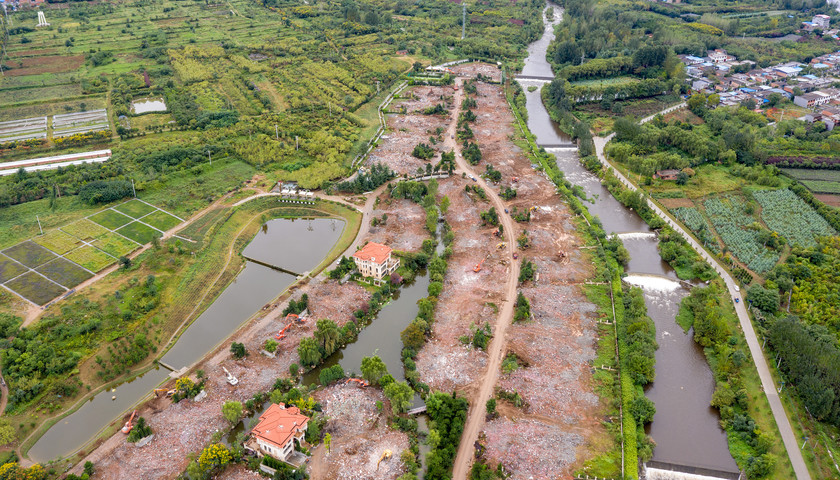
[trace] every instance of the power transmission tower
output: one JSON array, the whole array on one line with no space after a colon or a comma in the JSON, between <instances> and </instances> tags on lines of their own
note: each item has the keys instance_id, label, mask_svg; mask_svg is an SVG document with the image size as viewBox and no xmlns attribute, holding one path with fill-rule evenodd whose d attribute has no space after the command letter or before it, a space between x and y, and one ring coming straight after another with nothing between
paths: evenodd
<instances>
[{"instance_id":1,"label":"power transmission tower","mask_svg":"<svg viewBox=\"0 0 840 480\"><path fill-rule=\"evenodd\" d=\"M462 33L461 40L465 39L465 32L466 12L466 2L462 2Z\"/></svg>"}]
</instances>

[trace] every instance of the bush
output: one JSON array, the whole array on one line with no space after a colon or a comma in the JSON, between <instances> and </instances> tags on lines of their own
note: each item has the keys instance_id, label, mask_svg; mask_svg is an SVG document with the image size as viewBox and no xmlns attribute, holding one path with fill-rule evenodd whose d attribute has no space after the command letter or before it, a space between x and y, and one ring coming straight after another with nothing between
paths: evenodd
<instances>
[{"instance_id":1,"label":"bush","mask_svg":"<svg viewBox=\"0 0 840 480\"><path fill-rule=\"evenodd\" d=\"M246 347L241 343L235 342L231 344L230 351L232 355L233 355L235 359L240 359L244 358L247 354Z\"/></svg>"},{"instance_id":2,"label":"bush","mask_svg":"<svg viewBox=\"0 0 840 480\"><path fill-rule=\"evenodd\" d=\"M123 180L98 180L86 184L81 187L79 191L79 196L82 201L91 205L112 202L132 195L133 190L131 182Z\"/></svg>"},{"instance_id":3,"label":"bush","mask_svg":"<svg viewBox=\"0 0 840 480\"><path fill-rule=\"evenodd\" d=\"M145 417L139 417L134 427L131 431L128 436L127 441L133 443L138 441L152 434L153 432L150 426L146 422Z\"/></svg>"},{"instance_id":4,"label":"bush","mask_svg":"<svg viewBox=\"0 0 840 480\"><path fill-rule=\"evenodd\" d=\"M337 364L334 366L322 369L319 375L319 380L322 385L326 386L345 377L345 373L341 365Z\"/></svg>"}]
</instances>

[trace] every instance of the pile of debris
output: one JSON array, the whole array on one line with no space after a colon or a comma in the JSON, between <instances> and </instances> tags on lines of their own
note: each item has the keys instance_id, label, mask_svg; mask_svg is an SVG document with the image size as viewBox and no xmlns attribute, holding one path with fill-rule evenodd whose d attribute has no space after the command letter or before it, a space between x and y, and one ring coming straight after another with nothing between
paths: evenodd
<instances>
[{"instance_id":1,"label":"pile of debris","mask_svg":"<svg viewBox=\"0 0 840 480\"><path fill-rule=\"evenodd\" d=\"M583 443L583 438L578 433L566 433L538 420L525 419L515 422L502 417L487 423L484 429L486 449L484 456L494 464L501 463L507 471L512 473L511 480L526 480L570 477L576 457L576 451Z\"/></svg>"}]
</instances>

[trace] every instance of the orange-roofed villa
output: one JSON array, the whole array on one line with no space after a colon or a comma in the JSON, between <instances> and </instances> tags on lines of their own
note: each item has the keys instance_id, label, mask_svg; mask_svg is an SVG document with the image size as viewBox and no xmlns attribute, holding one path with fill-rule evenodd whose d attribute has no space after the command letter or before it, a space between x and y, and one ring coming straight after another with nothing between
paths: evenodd
<instances>
[{"instance_id":1,"label":"orange-roofed villa","mask_svg":"<svg viewBox=\"0 0 840 480\"><path fill-rule=\"evenodd\" d=\"M392 258L392 249L385 245L372 242L368 242L364 247L353 254L353 258L360 274L365 277L371 277L377 281L381 281L383 277L392 273L399 267L399 259Z\"/></svg>"},{"instance_id":2,"label":"orange-roofed villa","mask_svg":"<svg viewBox=\"0 0 840 480\"><path fill-rule=\"evenodd\" d=\"M249 441L245 443L247 448L253 451L259 456L268 456L295 466L299 466L306 460L306 456L295 451L295 441L299 445L303 442L304 435L308 425L309 418L301 413L300 409L293 406L287 407L283 404L272 404L259 418L259 423L252 429Z\"/></svg>"}]
</instances>

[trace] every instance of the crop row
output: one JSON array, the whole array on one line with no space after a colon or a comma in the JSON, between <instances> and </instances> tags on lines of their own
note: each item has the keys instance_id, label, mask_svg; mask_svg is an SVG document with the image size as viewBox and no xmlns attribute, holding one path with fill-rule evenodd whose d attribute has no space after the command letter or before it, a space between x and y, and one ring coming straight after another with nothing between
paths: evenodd
<instances>
[{"instance_id":1,"label":"crop row","mask_svg":"<svg viewBox=\"0 0 840 480\"><path fill-rule=\"evenodd\" d=\"M764 273L770 270L778 261L780 257L778 253L766 248L758 239L758 231L746 227L754 222L754 218L745 212L743 201L737 197L729 196L722 199L718 198L707 199L704 203L705 209L714 226L727 248L743 263L751 270L757 273Z\"/></svg>"},{"instance_id":2,"label":"crop row","mask_svg":"<svg viewBox=\"0 0 840 480\"><path fill-rule=\"evenodd\" d=\"M767 191L758 191L753 194L762 207L761 217L770 229L775 231L786 238L792 244L796 244L806 247L815 246L817 237L834 235L838 234L821 215L788 189Z\"/></svg>"}]
</instances>

